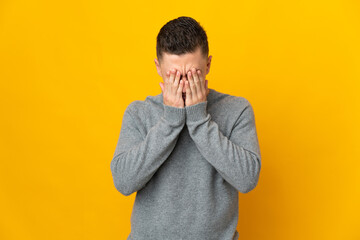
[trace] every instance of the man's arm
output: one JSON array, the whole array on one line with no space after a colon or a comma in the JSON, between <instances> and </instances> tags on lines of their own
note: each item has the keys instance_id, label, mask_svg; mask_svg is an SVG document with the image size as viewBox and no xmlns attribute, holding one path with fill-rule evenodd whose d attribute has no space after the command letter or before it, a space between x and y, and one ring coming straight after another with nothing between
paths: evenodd
<instances>
[{"instance_id":1,"label":"man's arm","mask_svg":"<svg viewBox=\"0 0 360 240\"><path fill-rule=\"evenodd\" d=\"M137 125L141 124L131 111L130 104L125 111L122 122L121 131L113 158L111 162L111 168L113 179L116 189L124 195L127 196L141 189L152 177L158 169L173 151L180 133L185 124L185 108L180 108L164 105L164 114L160 119L148 132L144 137L137 128Z\"/></svg>"},{"instance_id":2,"label":"man's arm","mask_svg":"<svg viewBox=\"0 0 360 240\"><path fill-rule=\"evenodd\" d=\"M188 127L190 135L194 141L198 149L204 157L219 173L225 180L242 193L246 193L252 190L257 184L261 167L261 158L256 129L255 124L255 119L253 109L249 102L240 114L233 128L229 138L223 135L216 122L211 119L211 115L206 111L207 101L194 104L186 107L186 123Z\"/></svg>"}]
</instances>

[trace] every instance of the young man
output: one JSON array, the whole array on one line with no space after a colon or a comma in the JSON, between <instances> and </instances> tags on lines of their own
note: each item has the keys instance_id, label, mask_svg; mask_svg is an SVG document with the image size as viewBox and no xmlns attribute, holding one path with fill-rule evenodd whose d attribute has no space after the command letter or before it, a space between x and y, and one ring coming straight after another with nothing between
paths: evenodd
<instances>
[{"instance_id":1,"label":"young man","mask_svg":"<svg viewBox=\"0 0 360 240\"><path fill-rule=\"evenodd\" d=\"M189 17L180 17L166 23L161 29L157 37L157 58L155 62L158 73L164 80L160 85L162 93L155 96L148 96L144 101L134 100L126 109L123 117L120 135L111 164L111 171L116 189L125 196L137 192L131 219L131 232L128 236L127 240L176 240L180 239L199 240L236 240L240 236L236 229L238 221L238 192L246 193L254 189L257 184L261 167L261 159L253 109L249 101L242 97L228 95L207 87L205 77L209 72L211 56L208 57L208 48L207 35L198 22Z\"/></svg>"}]
</instances>

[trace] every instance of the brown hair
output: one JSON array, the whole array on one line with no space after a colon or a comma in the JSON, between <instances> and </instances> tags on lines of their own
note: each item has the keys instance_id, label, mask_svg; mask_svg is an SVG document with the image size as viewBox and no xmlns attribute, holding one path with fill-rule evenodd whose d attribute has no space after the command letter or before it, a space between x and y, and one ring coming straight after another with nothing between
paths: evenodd
<instances>
[{"instance_id":1,"label":"brown hair","mask_svg":"<svg viewBox=\"0 0 360 240\"><path fill-rule=\"evenodd\" d=\"M206 33L202 26L193 18L189 17L182 16L172 20L166 23L160 30L157 36L157 42L156 47L157 57L160 63L164 52L179 55L186 53L194 53L199 46L204 57L207 57L209 52L208 42Z\"/></svg>"}]
</instances>

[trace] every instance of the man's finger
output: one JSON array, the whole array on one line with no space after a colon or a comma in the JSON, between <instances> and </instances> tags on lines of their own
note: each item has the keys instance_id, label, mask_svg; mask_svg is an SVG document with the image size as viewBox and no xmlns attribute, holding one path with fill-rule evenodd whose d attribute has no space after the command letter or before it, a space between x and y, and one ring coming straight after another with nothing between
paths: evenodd
<instances>
[{"instance_id":1,"label":"man's finger","mask_svg":"<svg viewBox=\"0 0 360 240\"><path fill-rule=\"evenodd\" d=\"M198 94L201 93L200 82L197 72L198 71L194 68L192 68L192 74L194 82L194 85L196 89L196 93Z\"/></svg>"},{"instance_id":2,"label":"man's finger","mask_svg":"<svg viewBox=\"0 0 360 240\"><path fill-rule=\"evenodd\" d=\"M176 71L175 79L173 85L172 83L173 87L173 93L176 95L179 85L180 73L179 71Z\"/></svg>"},{"instance_id":3,"label":"man's finger","mask_svg":"<svg viewBox=\"0 0 360 240\"><path fill-rule=\"evenodd\" d=\"M182 98L183 84L184 86L183 81L184 80L180 80L178 89L177 90L177 96L178 98Z\"/></svg>"},{"instance_id":4,"label":"man's finger","mask_svg":"<svg viewBox=\"0 0 360 240\"><path fill-rule=\"evenodd\" d=\"M185 81L186 97L186 102L188 103L188 102L192 101L192 96L190 87L189 83L189 79L188 81ZM187 104L185 104L187 105L189 105Z\"/></svg>"},{"instance_id":5,"label":"man's finger","mask_svg":"<svg viewBox=\"0 0 360 240\"><path fill-rule=\"evenodd\" d=\"M192 97L196 96L196 89L193 78L191 71L189 71L188 74L188 79L190 87L190 89Z\"/></svg>"},{"instance_id":6,"label":"man's finger","mask_svg":"<svg viewBox=\"0 0 360 240\"><path fill-rule=\"evenodd\" d=\"M167 93L169 90L169 86L170 88L169 84L170 86L169 81L170 75L170 71L167 71L165 79L165 88Z\"/></svg>"},{"instance_id":7,"label":"man's finger","mask_svg":"<svg viewBox=\"0 0 360 240\"><path fill-rule=\"evenodd\" d=\"M175 79L175 73L176 73L174 69L172 69L170 70L170 74L169 83L172 84L173 84Z\"/></svg>"},{"instance_id":8,"label":"man's finger","mask_svg":"<svg viewBox=\"0 0 360 240\"><path fill-rule=\"evenodd\" d=\"M201 70L197 70L197 74L199 79L199 87L200 91L197 92L200 92L205 93L206 91L204 82L201 72Z\"/></svg>"}]
</instances>

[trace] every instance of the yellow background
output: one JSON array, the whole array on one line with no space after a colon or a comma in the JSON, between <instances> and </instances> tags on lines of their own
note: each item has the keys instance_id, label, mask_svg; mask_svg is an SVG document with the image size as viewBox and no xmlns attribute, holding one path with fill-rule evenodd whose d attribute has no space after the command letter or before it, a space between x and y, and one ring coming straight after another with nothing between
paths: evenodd
<instances>
[{"instance_id":1,"label":"yellow background","mask_svg":"<svg viewBox=\"0 0 360 240\"><path fill-rule=\"evenodd\" d=\"M166 22L180 16L190 16L199 21L208 34L210 53L213 57L209 76L209 87L218 91L247 98L253 104L262 159L262 167L258 186L247 194L240 194L238 230L242 239L342 239L351 240L360 239L360 114L360 3L356 1L337 0L267 1L101 1L9 1L5 0L0 3L0 106L1 111L0 166L0 239L125 239L130 232L130 217L136 194L126 197L117 192L113 184L110 165L120 131L122 116L127 105L134 100L144 100L146 96L160 94L159 78L154 63L157 32Z\"/></svg>"}]
</instances>

